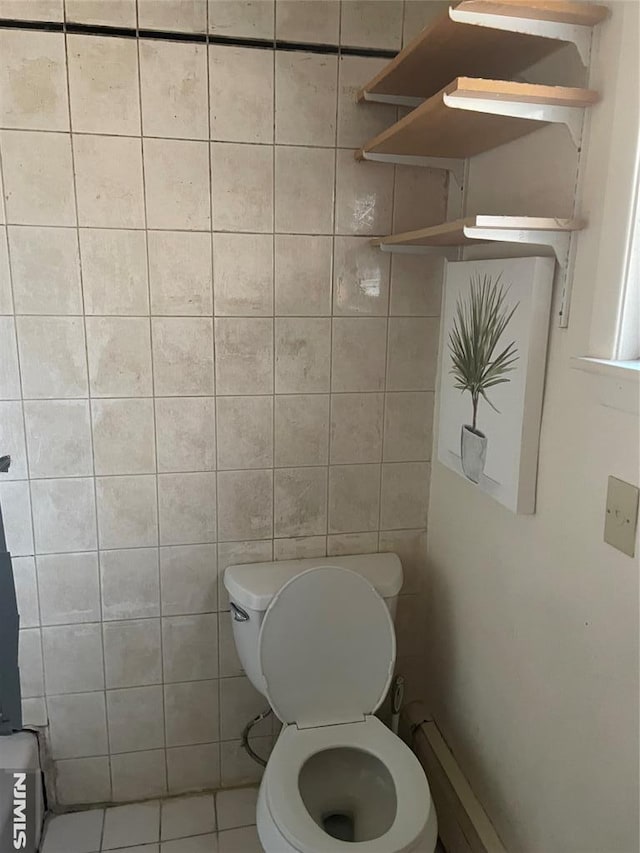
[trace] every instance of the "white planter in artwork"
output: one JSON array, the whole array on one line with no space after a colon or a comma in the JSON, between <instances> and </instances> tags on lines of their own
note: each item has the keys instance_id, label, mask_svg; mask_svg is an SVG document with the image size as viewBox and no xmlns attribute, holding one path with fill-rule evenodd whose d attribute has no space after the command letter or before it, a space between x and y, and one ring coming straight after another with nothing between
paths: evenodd
<instances>
[{"instance_id":1,"label":"white planter in artwork","mask_svg":"<svg viewBox=\"0 0 640 853\"><path fill-rule=\"evenodd\" d=\"M461 462L463 471L466 477L475 483L479 482L484 470L486 460L487 444L487 438L482 432L475 430L469 425L463 425L461 432Z\"/></svg>"}]
</instances>

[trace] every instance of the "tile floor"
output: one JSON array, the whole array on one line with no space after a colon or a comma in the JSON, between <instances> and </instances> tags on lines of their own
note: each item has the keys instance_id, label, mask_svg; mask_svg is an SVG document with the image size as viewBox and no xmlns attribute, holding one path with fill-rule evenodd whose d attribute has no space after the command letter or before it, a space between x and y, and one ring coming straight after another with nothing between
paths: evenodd
<instances>
[{"instance_id":1,"label":"tile floor","mask_svg":"<svg viewBox=\"0 0 640 853\"><path fill-rule=\"evenodd\" d=\"M255 826L257 788L224 790L213 794L196 795L85 811L54 816L48 820L40 853L117 853L122 850L128 853L262 853Z\"/></svg>"}]
</instances>

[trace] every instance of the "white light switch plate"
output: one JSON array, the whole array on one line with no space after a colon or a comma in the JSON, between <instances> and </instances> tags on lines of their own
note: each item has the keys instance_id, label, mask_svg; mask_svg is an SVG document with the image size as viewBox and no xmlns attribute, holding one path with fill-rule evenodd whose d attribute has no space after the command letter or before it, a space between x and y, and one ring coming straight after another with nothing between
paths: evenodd
<instances>
[{"instance_id":1,"label":"white light switch plate","mask_svg":"<svg viewBox=\"0 0 640 853\"><path fill-rule=\"evenodd\" d=\"M610 475L608 482L604 537L606 542L629 556L634 557L638 516L639 496L640 492L639 488Z\"/></svg>"}]
</instances>

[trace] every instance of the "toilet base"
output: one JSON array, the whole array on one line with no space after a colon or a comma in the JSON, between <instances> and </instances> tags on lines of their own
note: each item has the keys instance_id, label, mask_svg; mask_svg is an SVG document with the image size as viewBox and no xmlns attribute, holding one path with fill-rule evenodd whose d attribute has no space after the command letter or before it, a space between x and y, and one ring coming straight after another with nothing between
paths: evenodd
<instances>
[{"instance_id":1,"label":"toilet base","mask_svg":"<svg viewBox=\"0 0 640 853\"><path fill-rule=\"evenodd\" d=\"M265 791L265 776L260 786L257 805L257 829L260 840L265 853L308 853L292 846L282 834L274 822L267 805ZM416 839L415 843L402 851L389 851L389 853L434 853L437 840L437 823L434 810L432 808L431 817L420 838Z\"/></svg>"}]
</instances>

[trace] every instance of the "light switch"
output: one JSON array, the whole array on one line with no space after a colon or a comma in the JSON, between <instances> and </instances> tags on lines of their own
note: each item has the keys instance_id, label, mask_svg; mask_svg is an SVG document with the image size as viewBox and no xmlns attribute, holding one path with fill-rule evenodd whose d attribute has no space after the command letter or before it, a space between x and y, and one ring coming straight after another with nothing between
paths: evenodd
<instances>
[{"instance_id":1,"label":"light switch","mask_svg":"<svg viewBox=\"0 0 640 853\"><path fill-rule=\"evenodd\" d=\"M604 537L606 542L629 556L633 557L635 553L635 547L639 500L639 488L610 475L608 482Z\"/></svg>"}]
</instances>

